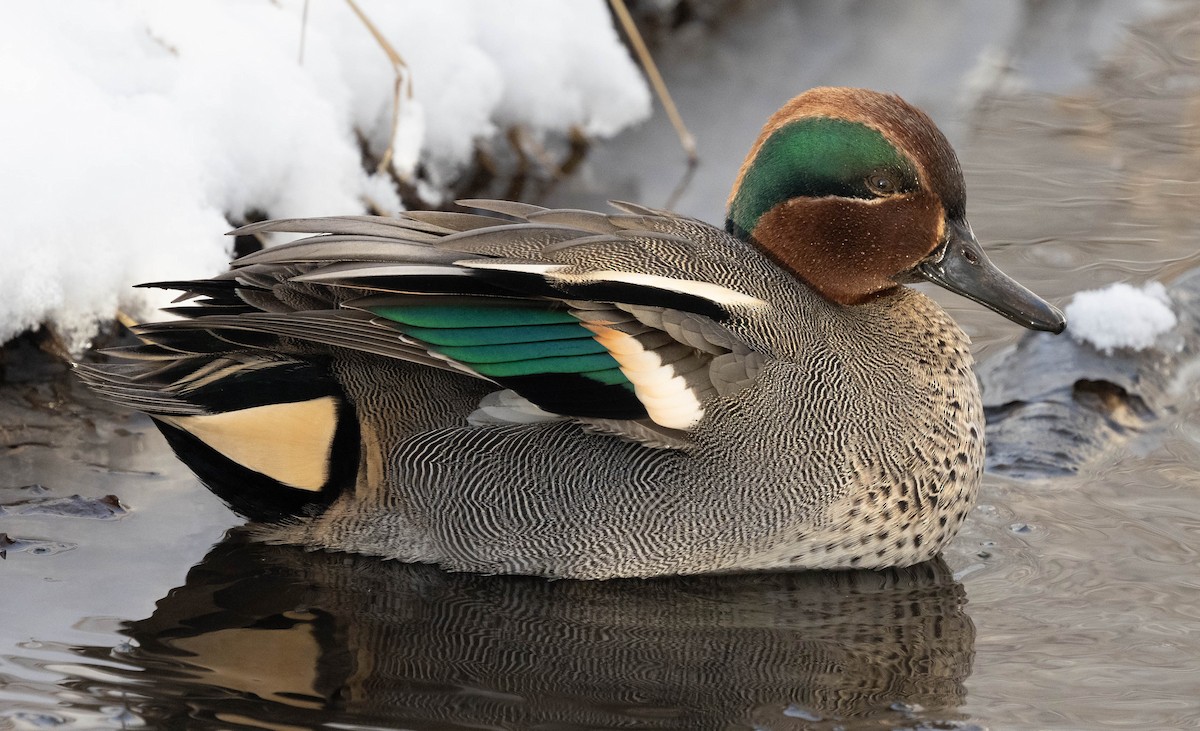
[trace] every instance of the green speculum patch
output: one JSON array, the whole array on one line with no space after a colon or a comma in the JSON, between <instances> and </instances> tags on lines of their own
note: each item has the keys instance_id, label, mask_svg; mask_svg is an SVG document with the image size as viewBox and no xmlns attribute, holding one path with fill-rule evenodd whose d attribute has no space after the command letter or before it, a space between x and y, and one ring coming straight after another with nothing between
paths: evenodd
<instances>
[{"instance_id":1,"label":"green speculum patch","mask_svg":"<svg viewBox=\"0 0 1200 731\"><path fill-rule=\"evenodd\" d=\"M897 193L916 188L916 174L908 160L876 130L863 124L839 119L819 117L800 120L783 126L765 141L743 179L728 213L727 227L732 232L741 235L752 231L761 216L775 206L795 197L818 197L835 196L870 199L876 197L866 183L869 175L882 171L889 173L898 185Z\"/></svg>"},{"instance_id":2,"label":"green speculum patch","mask_svg":"<svg viewBox=\"0 0 1200 731\"><path fill-rule=\"evenodd\" d=\"M534 306L524 303L505 304L498 301L484 305L469 303L458 304L369 307L369 311L393 322L400 331L426 344L428 350L454 360L487 377L506 378L544 374L574 374L603 384L632 386L619 369L619 364L580 322L567 311Z\"/></svg>"}]
</instances>

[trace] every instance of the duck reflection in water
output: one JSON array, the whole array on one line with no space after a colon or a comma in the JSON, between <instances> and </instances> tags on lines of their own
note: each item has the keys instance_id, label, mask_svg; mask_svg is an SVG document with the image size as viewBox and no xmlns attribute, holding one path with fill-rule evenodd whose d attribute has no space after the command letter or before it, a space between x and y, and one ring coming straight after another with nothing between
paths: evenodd
<instances>
[{"instance_id":1,"label":"duck reflection in water","mask_svg":"<svg viewBox=\"0 0 1200 731\"><path fill-rule=\"evenodd\" d=\"M665 729L910 727L919 719L953 721L973 659L974 627L964 610L965 594L941 558L907 568L876 571L782 573L587 582L445 573L438 568L248 542L235 533L192 569L185 584L160 601L153 617L128 624L129 647L114 657L110 647L83 652L130 666L116 687L131 705L130 710L155 728L201 721L261 728L288 728L340 723L420 729L629 728ZM88 677L88 694L113 697Z\"/></svg>"}]
</instances>

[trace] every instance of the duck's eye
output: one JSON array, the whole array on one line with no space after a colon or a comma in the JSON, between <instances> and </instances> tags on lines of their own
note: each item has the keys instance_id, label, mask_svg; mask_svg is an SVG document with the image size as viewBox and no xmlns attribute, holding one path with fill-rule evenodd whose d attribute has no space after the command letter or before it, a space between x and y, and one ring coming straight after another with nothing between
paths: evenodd
<instances>
[{"instance_id":1,"label":"duck's eye","mask_svg":"<svg viewBox=\"0 0 1200 731\"><path fill-rule=\"evenodd\" d=\"M900 187L899 182L895 176L889 171L874 171L866 177L865 182L867 188L874 194L881 197L889 196L898 192Z\"/></svg>"}]
</instances>

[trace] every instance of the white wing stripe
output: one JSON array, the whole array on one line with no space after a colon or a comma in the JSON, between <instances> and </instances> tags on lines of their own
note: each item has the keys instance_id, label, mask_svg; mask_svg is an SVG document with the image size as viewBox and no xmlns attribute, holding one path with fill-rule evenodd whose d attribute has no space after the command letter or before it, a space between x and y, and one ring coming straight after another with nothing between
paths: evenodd
<instances>
[{"instance_id":1,"label":"white wing stripe","mask_svg":"<svg viewBox=\"0 0 1200 731\"><path fill-rule=\"evenodd\" d=\"M643 273L603 270L575 274L564 272L546 272L553 278L568 282L581 283L610 281L649 287L700 297L722 305L757 307L767 306L765 301L726 287L708 282L676 279Z\"/></svg>"}]
</instances>

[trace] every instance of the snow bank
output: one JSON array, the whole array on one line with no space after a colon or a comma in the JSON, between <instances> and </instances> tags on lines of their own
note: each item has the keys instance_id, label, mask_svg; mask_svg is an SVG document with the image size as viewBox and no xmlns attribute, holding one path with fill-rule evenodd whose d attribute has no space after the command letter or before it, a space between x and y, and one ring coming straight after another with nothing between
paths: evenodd
<instances>
[{"instance_id":1,"label":"snow bank","mask_svg":"<svg viewBox=\"0 0 1200 731\"><path fill-rule=\"evenodd\" d=\"M1116 283L1104 289L1078 292L1065 310L1069 331L1075 340L1089 344L1110 355L1116 347L1142 350L1153 346L1157 337L1173 328L1178 320L1171 307L1171 301L1162 283L1153 282L1140 289L1125 283Z\"/></svg>"},{"instance_id":2,"label":"snow bank","mask_svg":"<svg viewBox=\"0 0 1200 731\"><path fill-rule=\"evenodd\" d=\"M577 127L593 137L608 137L649 115L650 94L614 30L602 0L511 0L507 2L359 0L359 4L407 63L412 96L402 99L393 175L364 171L362 148L377 159L390 143L394 72L383 51L343 0L310 0L300 63L302 0L58 0L0 4L0 96L6 103L0 121L0 196L7 214L0 244L0 343L43 322L52 322L77 349L120 307L139 319L147 317L166 295L128 288L136 282L213 275L225 267L231 242L222 234L252 211L275 217L364 212L366 199L383 211L401 208L393 176L437 195L472 157L475 141L519 124L536 140Z\"/></svg>"}]
</instances>

